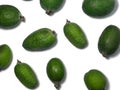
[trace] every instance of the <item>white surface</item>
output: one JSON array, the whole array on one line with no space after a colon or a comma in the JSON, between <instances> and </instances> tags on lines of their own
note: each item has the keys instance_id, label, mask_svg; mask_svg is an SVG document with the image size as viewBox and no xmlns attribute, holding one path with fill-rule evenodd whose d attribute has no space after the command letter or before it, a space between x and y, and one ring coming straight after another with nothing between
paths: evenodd
<instances>
[{"instance_id":1,"label":"white surface","mask_svg":"<svg viewBox=\"0 0 120 90\"><path fill-rule=\"evenodd\" d=\"M65 81L62 85L61 90L87 90L83 80L84 74L91 69L97 69L103 72L109 80L110 86L109 90L116 90L114 89L120 90L119 84L120 78L120 55L113 57L108 60L103 57L102 56L99 52L97 46L99 37L104 28L109 25L112 24L117 26L120 27L119 17L120 15L120 11L119 6L116 12L111 16L103 19L95 19L88 16L83 13L81 6L82 6L82 1L84 0L66 0L66 2L63 8L58 12L51 16L46 15L44 10L40 7L39 0L28 1L18 0L0 0L0 4L8 4L16 6L21 12L24 17L25 15L26 21L25 23L21 23L18 27L11 30L6 30L0 29L0 44L8 44L11 48L13 52L13 59L12 63L9 68L1 72L0 73L0 89L3 90L29 90L21 84L16 77L14 73L14 67L16 64L18 58L21 62L23 62L28 63L34 70L36 73L38 77L40 84L40 86L35 90L56 90L53 85L53 84L48 78L46 72L46 67L47 63L51 58L56 57L60 58L63 62L65 65L67 72L66 80ZM31 52L27 51L22 47L22 43L26 36L27 36L34 31L38 29L43 27L47 27L53 30L57 33L58 42L56 46L49 50L41 52ZM63 31L63 27L66 23L66 19L70 20L72 22L79 24L84 31L88 39L89 45L84 49L78 49L71 44L66 38L64 35Z\"/></svg>"}]
</instances>

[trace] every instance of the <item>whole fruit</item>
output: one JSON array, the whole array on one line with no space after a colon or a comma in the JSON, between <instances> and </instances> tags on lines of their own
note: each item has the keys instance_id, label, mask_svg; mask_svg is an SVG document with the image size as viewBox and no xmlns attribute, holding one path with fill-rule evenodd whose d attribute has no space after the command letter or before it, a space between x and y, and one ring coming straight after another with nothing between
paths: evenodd
<instances>
[{"instance_id":1,"label":"whole fruit","mask_svg":"<svg viewBox=\"0 0 120 90\"><path fill-rule=\"evenodd\" d=\"M35 73L33 70L28 64L20 62L19 60L14 68L14 71L16 76L21 83L26 87L30 89L34 89L37 88L37 87L39 83Z\"/></svg>"},{"instance_id":2,"label":"whole fruit","mask_svg":"<svg viewBox=\"0 0 120 90\"><path fill-rule=\"evenodd\" d=\"M40 4L43 9L45 10L48 15L50 15L59 10L62 6L64 2L64 0L40 0Z\"/></svg>"},{"instance_id":3,"label":"whole fruit","mask_svg":"<svg viewBox=\"0 0 120 90\"><path fill-rule=\"evenodd\" d=\"M82 6L83 11L88 15L94 17L103 17L111 13L113 10L115 6L116 0L84 0Z\"/></svg>"},{"instance_id":4,"label":"whole fruit","mask_svg":"<svg viewBox=\"0 0 120 90\"><path fill-rule=\"evenodd\" d=\"M105 90L106 84L107 84L107 80L105 76L101 71L94 69L91 70L86 73L85 72L84 79L85 84L89 90Z\"/></svg>"},{"instance_id":5,"label":"whole fruit","mask_svg":"<svg viewBox=\"0 0 120 90\"><path fill-rule=\"evenodd\" d=\"M67 20L67 23L65 24L63 30L64 28L64 33L66 37L71 43L73 45L78 48L85 48L87 45L88 44L87 39L84 32L83 31L79 25L73 22L71 22Z\"/></svg>"},{"instance_id":6,"label":"whole fruit","mask_svg":"<svg viewBox=\"0 0 120 90\"><path fill-rule=\"evenodd\" d=\"M120 30L117 26L113 25L110 25L106 27L99 38L98 45L99 52L105 57L107 58L111 55L116 52L119 47L120 43Z\"/></svg>"},{"instance_id":7,"label":"whole fruit","mask_svg":"<svg viewBox=\"0 0 120 90\"><path fill-rule=\"evenodd\" d=\"M35 31L26 37L24 41L23 42L23 47L28 50L33 51L45 50L51 47L57 42L56 33L53 31L47 28L42 28L40 29Z\"/></svg>"},{"instance_id":8,"label":"whole fruit","mask_svg":"<svg viewBox=\"0 0 120 90\"><path fill-rule=\"evenodd\" d=\"M0 46L0 70L5 70L3 69L9 68L7 67L11 64L13 56L12 53L11 48L6 44L4 44Z\"/></svg>"},{"instance_id":9,"label":"whole fruit","mask_svg":"<svg viewBox=\"0 0 120 90\"><path fill-rule=\"evenodd\" d=\"M0 5L0 27L3 28L12 28L16 26L22 21L24 20L24 18L21 14L19 10L14 6L10 5Z\"/></svg>"},{"instance_id":10,"label":"whole fruit","mask_svg":"<svg viewBox=\"0 0 120 90\"><path fill-rule=\"evenodd\" d=\"M61 88L60 87L60 84L63 79L65 75L65 70L64 66L62 62L59 58L53 58L48 62L47 67L47 74L49 78L54 84L57 89Z\"/></svg>"}]
</instances>

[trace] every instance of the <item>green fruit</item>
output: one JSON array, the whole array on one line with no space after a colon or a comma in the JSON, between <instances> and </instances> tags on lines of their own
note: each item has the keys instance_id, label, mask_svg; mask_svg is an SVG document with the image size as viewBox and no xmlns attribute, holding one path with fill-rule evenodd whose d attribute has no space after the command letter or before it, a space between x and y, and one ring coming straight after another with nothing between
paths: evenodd
<instances>
[{"instance_id":1,"label":"green fruit","mask_svg":"<svg viewBox=\"0 0 120 90\"><path fill-rule=\"evenodd\" d=\"M117 26L111 25L110 25L106 27L99 38L98 45L99 52L105 57L107 57L111 55L116 52L119 47L120 43L120 30Z\"/></svg>"},{"instance_id":2,"label":"green fruit","mask_svg":"<svg viewBox=\"0 0 120 90\"><path fill-rule=\"evenodd\" d=\"M19 60L14 69L14 71L16 76L21 83L25 86L30 89L34 89L37 88L37 87L39 83L35 73L29 65L25 63L21 63Z\"/></svg>"},{"instance_id":3,"label":"green fruit","mask_svg":"<svg viewBox=\"0 0 120 90\"><path fill-rule=\"evenodd\" d=\"M115 6L116 0L84 0L82 6L83 11L88 15L94 17L103 17L111 13L113 10Z\"/></svg>"},{"instance_id":4,"label":"green fruit","mask_svg":"<svg viewBox=\"0 0 120 90\"><path fill-rule=\"evenodd\" d=\"M105 90L106 84L107 84L107 80L105 76L101 71L94 69L90 70L89 72L85 73L84 78L85 85L86 85L89 90Z\"/></svg>"},{"instance_id":5,"label":"green fruit","mask_svg":"<svg viewBox=\"0 0 120 90\"><path fill-rule=\"evenodd\" d=\"M9 46L5 44L4 44L0 46L0 70L2 70L8 68L8 67L12 61L12 56L13 58L12 52Z\"/></svg>"},{"instance_id":6,"label":"green fruit","mask_svg":"<svg viewBox=\"0 0 120 90\"><path fill-rule=\"evenodd\" d=\"M53 58L48 62L47 67L47 74L49 78L54 84L57 89L60 88L60 84L63 79L65 75L65 69L63 64L61 60L57 58Z\"/></svg>"},{"instance_id":7,"label":"green fruit","mask_svg":"<svg viewBox=\"0 0 120 90\"><path fill-rule=\"evenodd\" d=\"M64 2L64 0L40 0L40 3L41 7L45 10L48 15L50 15L57 11L57 10L61 8Z\"/></svg>"},{"instance_id":8,"label":"green fruit","mask_svg":"<svg viewBox=\"0 0 120 90\"><path fill-rule=\"evenodd\" d=\"M0 27L5 28L11 28L17 26L24 18L25 17L21 16L21 14L19 10L15 7L11 5L0 5Z\"/></svg>"},{"instance_id":9,"label":"green fruit","mask_svg":"<svg viewBox=\"0 0 120 90\"><path fill-rule=\"evenodd\" d=\"M26 38L23 42L23 47L28 50L33 51L45 50L51 47L55 44L57 40L56 37L56 33L55 32L50 30L51 29L45 28L41 28L43 29L40 29L36 31L35 31L32 33L27 37Z\"/></svg>"},{"instance_id":10,"label":"green fruit","mask_svg":"<svg viewBox=\"0 0 120 90\"><path fill-rule=\"evenodd\" d=\"M85 48L87 45L88 44L87 39L84 32L83 31L78 24L68 21L67 22L64 26L64 33L66 37L71 43L72 44L76 47L79 48Z\"/></svg>"}]
</instances>

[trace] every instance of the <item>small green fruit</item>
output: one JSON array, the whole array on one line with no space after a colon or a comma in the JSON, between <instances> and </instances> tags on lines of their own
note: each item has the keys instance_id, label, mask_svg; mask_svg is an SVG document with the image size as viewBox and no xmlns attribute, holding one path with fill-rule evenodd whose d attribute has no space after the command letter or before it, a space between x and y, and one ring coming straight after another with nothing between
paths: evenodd
<instances>
[{"instance_id":1,"label":"small green fruit","mask_svg":"<svg viewBox=\"0 0 120 90\"><path fill-rule=\"evenodd\" d=\"M113 25L110 25L106 27L102 33L99 39L98 43L98 47L99 51L104 57L108 57L114 53L116 52L119 47L120 43L120 30L117 26Z\"/></svg>"},{"instance_id":2,"label":"small green fruit","mask_svg":"<svg viewBox=\"0 0 120 90\"><path fill-rule=\"evenodd\" d=\"M11 5L0 5L0 27L3 28L12 28L16 26L23 20L24 20L24 19L23 15L22 17L20 11L15 7Z\"/></svg>"},{"instance_id":3,"label":"small green fruit","mask_svg":"<svg viewBox=\"0 0 120 90\"><path fill-rule=\"evenodd\" d=\"M57 41L56 37L56 33L55 32L50 30L51 29L45 28L41 28L43 29L40 29L36 31L35 31L32 33L27 37L26 38L23 42L23 47L28 50L33 51L45 50L53 46Z\"/></svg>"},{"instance_id":4,"label":"small green fruit","mask_svg":"<svg viewBox=\"0 0 120 90\"><path fill-rule=\"evenodd\" d=\"M68 21L67 22L64 26L64 33L66 37L71 43L72 44L76 47L79 48L85 48L87 45L88 44L87 39L84 32L83 31L78 24Z\"/></svg>"},{"instance_id":5,"label":"small green fruit","mask_svg":"<svg viewBox=\"0 0 120 90\"><path fill-rule=\"evenodd\" d=\"M90 70L89 72L85 73L84 77L84 81L86 85L89 90L105 90L106 84L107 84L107 80L105 76L101 71L94 69Z\"/></svg>"},{"instance_id":6,"label":"small green fruit","mask_svg":"<svg viewBox=\"0 0 120 90\"><path fill-rule=\"evenodd\" d=\"M64 2L64 0L40 0L40 3L41 7L45 10L48 15L50 15L57 11L57 10L61 8Z\"/></svg>"},{"instance_id":7,"label":"small green fruit","mask_svg":"<svg viewBox=\"0 0 120 90\"><path fill-rule=\"evenodd\" d=\"M49 78L54 84L57 89L60 88L60 84L63 79L65 75L65 69L63 64L61 60L57 58L53 58L48 62L47 67L47 74Z\"/></svg>"},{"instance_id":8,"label":"small green fruit","mask_svg":"<svg viewBox=\"0 0 120 90\"><path fill-rule=\"evenodd\" d=\"M25 86L30 89L34 89L37 88L37 87L39 83L35 73L29 65L25 63L21 63L19 60L14 69L14 71L16 76L21 83Z\"/></svg>"},{"instance_id":9,"label":"small green fruit","mask_svg":"<svg viewBox=\"0 0 120 90\"><path fill-rule=\"evenodd\" d=\"M115 6L116 0L84 0L82 6L83 11L88 15L94 17L103 17L111 13L113 10Z\"/></svg>"},{"instance_id":10,"label":"small green fruit","mask_svg":"<svg viewBox=\"0 0 120 90\"><path fill-rule=\"evenodd\" d=\"M8 68L8 67L12 61L13 56L12 53L12 52L9 46L5 44L4 44L0 46L0 70L4 70L4 69Z\"/></svg>"}]
</instances>

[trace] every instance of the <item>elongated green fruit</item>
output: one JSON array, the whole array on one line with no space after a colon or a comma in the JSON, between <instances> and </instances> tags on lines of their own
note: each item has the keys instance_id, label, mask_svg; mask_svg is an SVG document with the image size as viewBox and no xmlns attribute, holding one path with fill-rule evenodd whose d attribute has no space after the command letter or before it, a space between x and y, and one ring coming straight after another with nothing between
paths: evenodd
<instances>
[{"instance_id":1,"label":"elongated green fruit","mask_svg":"<svg viewBox=\"0 0 120 90\"><path fill-rule=\"evenodd\" d=\"M30 89L34 89L37 88L37 87L39 84L38 80L34 71L33 70L28 64L20 62L21 61L18 61L14 69L15 74L19 81L25 86Z\"/></svg>"},{"instance_id":2,"label":"elongated green fruit","mask_svg":"<svg viewBox=\"0 0 120 90\"><path fill-rule=\"evenodd\" d=\"M9 5L0 5L0 27L3 28L9 28L17 26L20 22L24 20L24 18L21 14L21 13L15 6Z\"/></svg>"},{"instance_id":3,"label":"elongated green fruit","mask_svg":"<svg viewBox=\"0 0 120 90\"><path fill-rule=\"evenodd\" d=\"M61 8L64 2L64 0L40 0L40 3L41 7L45 10L48 15L50 15L57 11L57 10Z\"/></svg>"},{"instance_id":4,"label":"elongated green fruit","mask_svg":"<svg viewBox=\"0 0 120 90\"><path fill-rule=\"evenodd\" d=\"M100 71L96 69L93 69L91 70L86 73L85 72L84 79L85 85L87 86L88 90L105 90L105 88L107 84L107 80L105 75Z\"/></svg>"},{"instance_id":5,"label":"elongated green fruit","mask_svg":"<svg viewBox=\"0 0 120 90\"><path fill-rule=\"evenodd\" d=\"M62 62L59 58L53 58L48 62L47 67L47 74L49 78L54 84L57 89L60 88L60 84L63 79L65 75L65 70L64 66Z\"/></svg>"},{"instance_id":6,"label":"elongated green fruit","mask_svg":"<svg viewBox=\"0 0 120 90\"><path fill-rule=\"evenodd\" d=\"M55 46L56 41L57 43L56 33L53 31L47 28L42 28L40 29L35 31L29 35L27 36L23 42L23 47L28 50L32 51L36 51L45 50L52 47L54 44Z\"/></svg>"},{"instance_id":7,"label":"elongated green fruit","mask_svg":"<svg viewBox=\"0 0 120 90\"><path fill-rule=\"evenodd\" d=\"M0 70L4 70L4 69L8 68L8 67L12 61L13 56L12 53L11 48L6 44L4 44L0 46Z\"/></svg>"},{"instance_id":8,"label":"elongated green fruit","mask_svg":"<svg viewBox=\"0 0 120 90\"><path fill-rule=\"evenodd\" d=\"M88 44L87 39L84 32L83 31L78 24L68 21L67 22L64 26L64 33L66 37L71 43L72 44L76 47L79 48L85 48L87 45Z\"/></svg>"},{"instance_id":9,"label":"elongated green fruit","mask_svg":"<svg viewBox=\"0 0 120 90\"><path fill-rule=\"evenodd\" d=\"M106 27L102 33L99 39L98 43L98 47L99 51L104 57L108 57L114 53L116 52L119 47L120 43L120 30L117 26L113 25L110 25Z\"/></svg>"}]
</instances>

